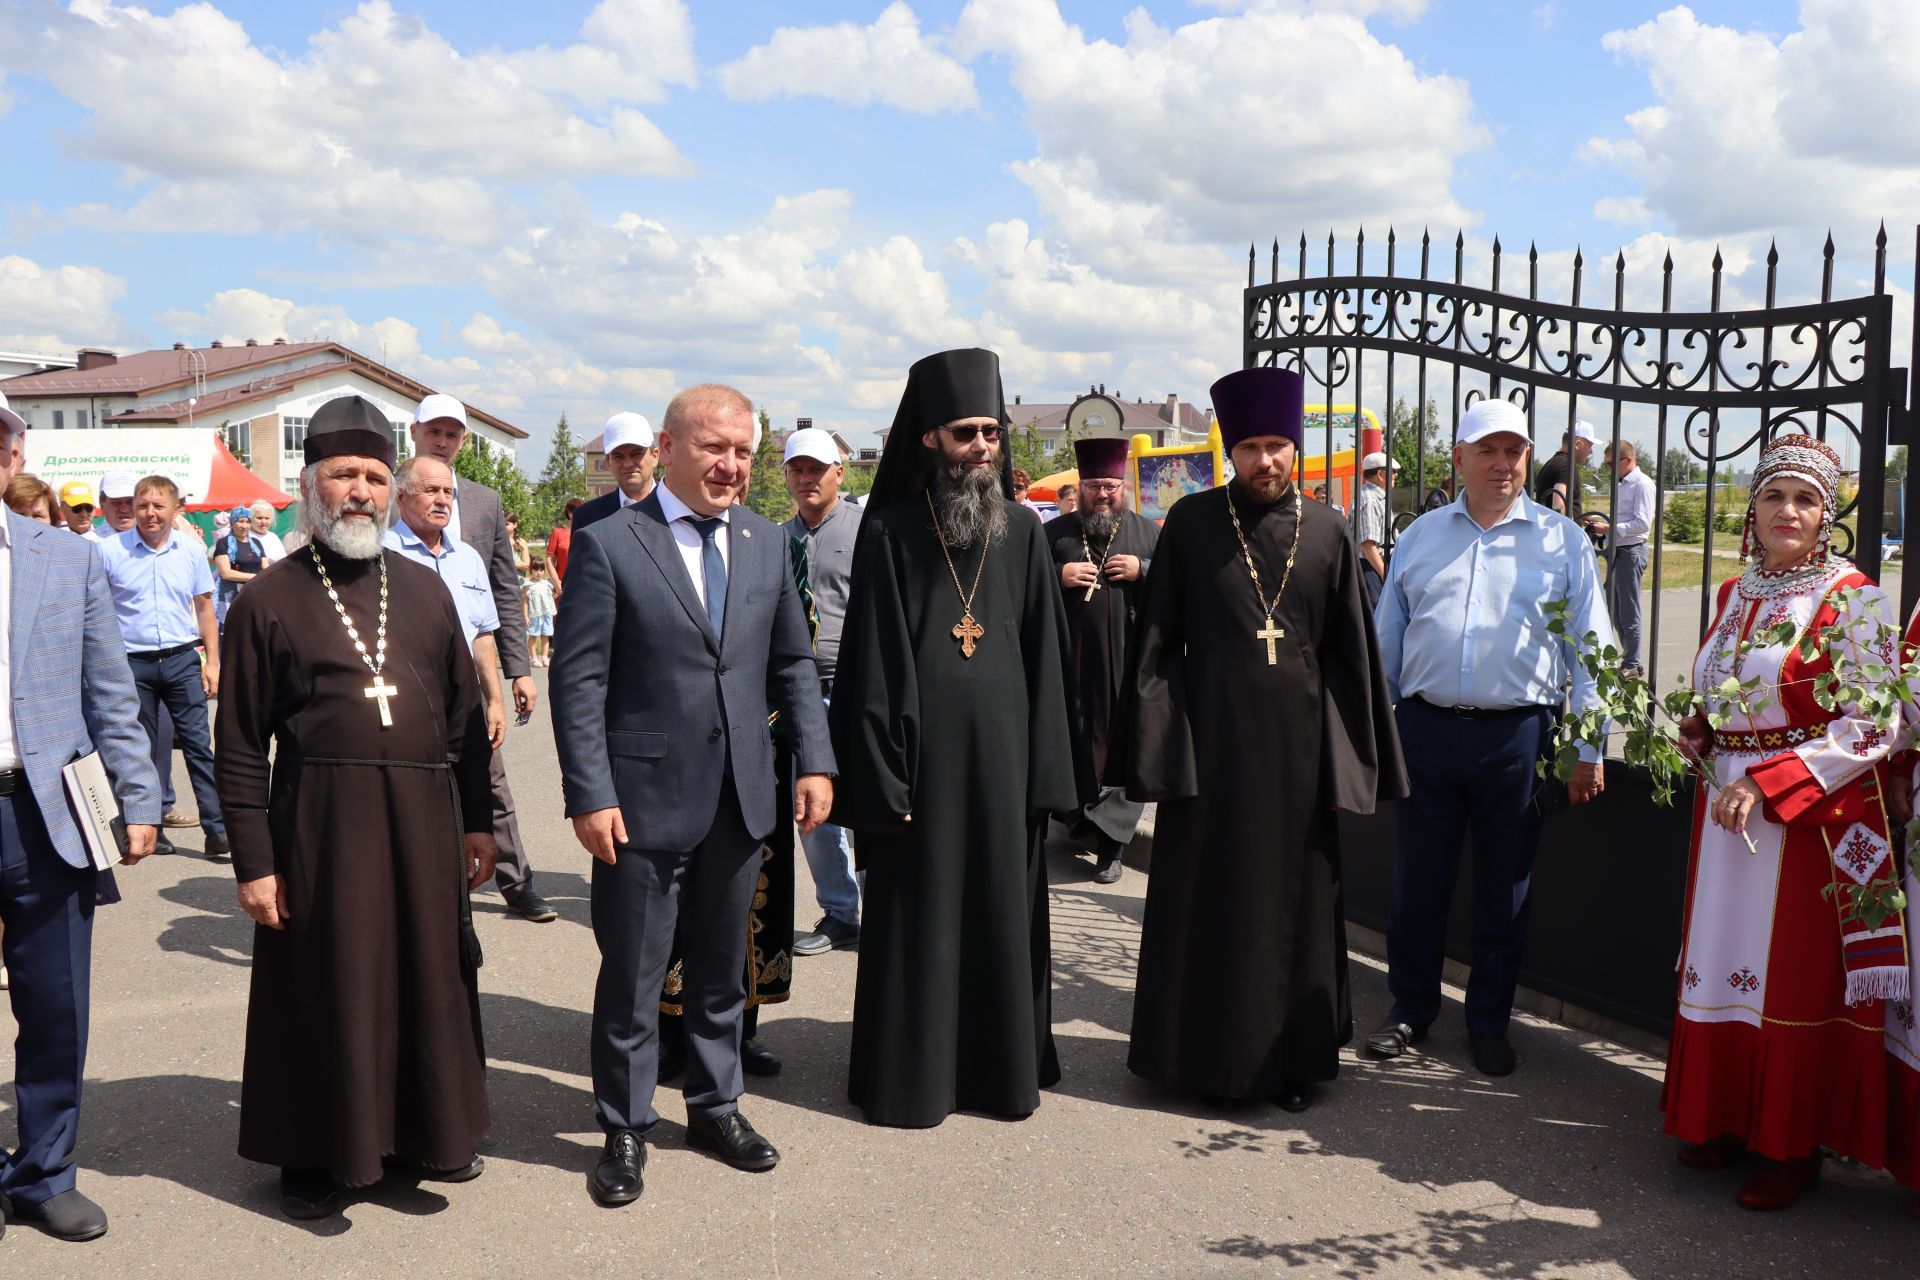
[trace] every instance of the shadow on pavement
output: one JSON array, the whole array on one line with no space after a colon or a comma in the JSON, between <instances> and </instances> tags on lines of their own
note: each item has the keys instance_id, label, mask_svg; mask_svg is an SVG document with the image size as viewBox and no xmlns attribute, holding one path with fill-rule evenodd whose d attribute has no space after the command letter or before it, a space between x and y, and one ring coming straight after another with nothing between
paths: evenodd
<instances>
[{"instance_id":1,"label":"shadow on pavement","mask_svg":"<svg viewBox=\"0 0 1920 1280\"><path fill-rule=\"evenodd\" d=\"M221 963L245 967L250 967L255 926L238 905L233 877L230 872L224 875L195 875L159 890L160 899L192 909L194 914L180 916L169 922L157 941L162 950L193 955Z\"/></svg>"}]
</instances>

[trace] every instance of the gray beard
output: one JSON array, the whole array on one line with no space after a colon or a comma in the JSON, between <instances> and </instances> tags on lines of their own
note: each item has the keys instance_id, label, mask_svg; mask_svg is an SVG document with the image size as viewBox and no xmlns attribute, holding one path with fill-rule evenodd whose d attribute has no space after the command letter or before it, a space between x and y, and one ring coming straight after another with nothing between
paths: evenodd
<instances>
[{"instance_id":1,"label":"gray beard","mask_svg":"<svg viewBox=\"0 0 1920 1280\"><path fill-rule=\"evenodd\" d=\"M1120 515L1118 511L1102 511L1104 512L1083 514L1082 524L1084 533L1089 539L1109 544L1117 533L1120 523Z\"/></svg>"},{"instance_id":2,"label":"gray beard","mask_svg":"<svg viewBox=\"0 0 1920 1280\"><path fill-rule=\"evenodd\" d=\"M962 465L946 465L937 474L934 493L942 538L950 547L965 547L977 544L990 545L1004 540L1008 525L1007 507L1000 490L1000 473L997 467L968 468Z\"/></svg>"},{"instance_id":3,"label":"gray beard","mask_svg":"<svg viewBox=\"0 0 1920 1280\"><path fill-rule=\"evenodd\" d=\"M386 523L385 513L375 510L373 521L345 521L345 504L340 508L325 511L317 500L311 500L303 507L303 521L313 539L344 558L352 560L371 560L380 554Z\"/></svg>"}]
</instances>

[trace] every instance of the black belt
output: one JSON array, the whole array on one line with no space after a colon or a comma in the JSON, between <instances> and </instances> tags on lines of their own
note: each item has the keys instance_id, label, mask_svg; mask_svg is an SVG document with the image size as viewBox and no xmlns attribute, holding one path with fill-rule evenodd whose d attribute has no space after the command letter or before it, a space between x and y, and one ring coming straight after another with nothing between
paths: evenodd
<instances>
[{"instance_id":1,"label":"black belt","mask_svg":"<svg viewBox=\"0 0 1920 1280\"><path fill-rule=\"evenodd\" d=\"M1540 704L1524 704L1519 706L1502 708L1489 708L1470 706L1442 706L1414 694L1410 699L1434 710L1470 720L1486 720L1513 717L1537 712L1545 708Z\"/></svg>"},{"instance_id":2,"label":"black belt","mask_svg":"<svg viewBox=\"0 0 1920 1280\"><path fill-rule=\"evenodd\" d=\"M197 641L149 651L130 651L128 657L155 661L161 661L177 655L194 651L199 647Z\"/></svg>"},{"instance_id":3,"label":"black belt","mask_svg":"<svg viewBox=\"0 0 1920 1280\"><path fill-rule=\"evenodd\" d=\"M28 785L27 775L23 769L10 769L0 770L0 796L11 795L26 789Z\"/></svg>"}]
</instances>

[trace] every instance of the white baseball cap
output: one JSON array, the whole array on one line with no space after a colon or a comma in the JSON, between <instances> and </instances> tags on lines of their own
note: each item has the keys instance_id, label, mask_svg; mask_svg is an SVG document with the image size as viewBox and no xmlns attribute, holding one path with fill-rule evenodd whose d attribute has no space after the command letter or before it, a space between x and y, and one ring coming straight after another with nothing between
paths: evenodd
<instances>
[{"instance_id":1,"label":"white baseball cap","mask_svg":"<svg viewBox=\"0 0 1920 1280\"><path fill-rule=\"evenodd\" d=\"M1595 428L1587 421L1581 420L1574 423L1573 434L1576 439L1585 440L1589 442L1597 442L1598 437Z\"/></svg>"},{"instance_id":2,"label":"white baseball cap","mask_svg":"<svg viewBox=\"0 0 1920 1280\"><path fill-rule=\"evenodd\" d=\"M1526 414L1511 402L1501 399L1484 399L1474 404L1470 410L1459 419L1456 429L1456 444L1472 444L1492 435L1506 433L1528 438Z\"/></svg>"},{"instance_id":3,"label":"white baseball cap","mask_svg":"<svg viewBox=\"0 0 1920 1280\"><path fill-rule=\"evenodd\" d=\"M839 464L842 460L837 446L830 433L822 428L806 428L793 432L788 438L785 445L783 463L790 462L797 458L808 458L829 466Z\"/></svg>"},{"instance_id":4,"label":"white baseball cap","mask_svg":"<svg viewBox=\"0 0 1920 1280\"><path fill-rule=\"evenodd\" d=\"M111 471L103 475L98 486L98 492L102 500L132 498L136 495L137 480L133 473L125 471Z\"/></svg>"},{"instance_id":5,"label":"white baseball cap","mask_svg":"<svg viewBox=\"0 0 1920 1280\"><path fill-rule=\"evenodd\" d=\"M1363 474L1374 470L1386 468L1388 464L1386 454L1377 451L1366 454L1361 461L1361 470Z\"/></svg>"},{"instance_id":6,"label":"white baseball cap","mask_svg":"<svg viewBox=\"0 0 1920 1280\"><path fill-rule=\"evenodd\" d=\"M603 431L603 452L610 454L616 447L637 446L644 449L651 449L655 443L655 433L648 419L638 413L628 412L617 412L607 419Z\"/></svg>"},{"instance_id":7,"label":"white baseball cap","mask_svg":"<svg viewBox=\"0 0 1920 1280\"><path fill-rule=\"evenodd\" d=\"M24 432L27 428L27 423L20 415L9 408L7 399L4 394L0 394L0 424L4 424L9 431L15 433Z\"/></svg>"},{"instance_id":8,"label":"white baseball cap","mask_svg":"<svg viewBox=\"0 0 1920 1280\"><path fill-rule=\"evenodd\" d=\"M417 408L413 420L416 425L442 419L458 421L463 431L469 426L465 407L457 397L441 393L434 393L423 398Z\"/></svg>"}]
</instances>

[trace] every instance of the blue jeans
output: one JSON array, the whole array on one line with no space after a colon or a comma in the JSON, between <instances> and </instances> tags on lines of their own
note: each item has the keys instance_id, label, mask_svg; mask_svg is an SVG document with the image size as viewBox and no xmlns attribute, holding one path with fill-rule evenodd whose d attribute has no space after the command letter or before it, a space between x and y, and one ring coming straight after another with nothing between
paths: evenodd
<instances>
[{"instance_id":1,"label":"blue jeans","mask_svg":"<svg viewBox=\"0 0 1920 1280\"><path fill-rule=\"evenodd\" d=\"M854 868L850 833L841 826L824 823L800 840L815 886L817 902L823 913L849 925L858 926L860 919L860 887ZM830 695L823 695L823 700L830 706ZM822 687L831 689L829 682Z\"/></svg>"},{"instance_id":2,"label":"blue jeans","mask_svg":"<svg viewBox=\"0 0 1920 1280\"><path fill-rule=\"evenodd\" d=\"M173 721L176 745L185 758L203 830L209 835L224 831L224 823L215 785L206 696L201 681L201 666L198 654L190 649L158 660L138 653L129 654L129 663L140 699L140 722L151 743L157 737L159 708L164 703Z\"/></svg>"}]
</instances>

